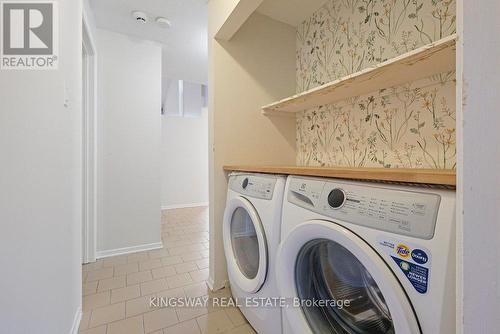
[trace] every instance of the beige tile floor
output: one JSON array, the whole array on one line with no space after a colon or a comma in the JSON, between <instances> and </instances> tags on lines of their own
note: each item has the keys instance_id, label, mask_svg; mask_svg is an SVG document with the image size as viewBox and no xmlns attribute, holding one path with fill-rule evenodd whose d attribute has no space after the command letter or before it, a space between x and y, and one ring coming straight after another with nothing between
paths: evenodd
<instances>
[{"instance_id":1,"label":"beige tile floor","mask_svg":"<svg viewBox=\"0 0 500 334\"><path fill-rule=\"evenodd\" d=\"M223 333L240 334L255 333L237 308L225 308L214 306L209 302L207 307L176 308L168 307L150 307L150 297L201 297L206 296L210 298L230 296L230 290L226 289L212 293L205 284L208 277L208 209L204 207L199 208L168 210L162 213L162 231L163 249L106 258L83 266L83 315L80 326L80 334L202 334Z\"/></svg>"}]
</instances>

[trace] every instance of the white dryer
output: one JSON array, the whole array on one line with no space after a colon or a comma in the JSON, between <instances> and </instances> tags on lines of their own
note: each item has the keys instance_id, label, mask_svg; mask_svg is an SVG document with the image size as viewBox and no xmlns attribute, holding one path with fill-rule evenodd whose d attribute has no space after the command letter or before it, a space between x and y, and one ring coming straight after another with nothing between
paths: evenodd
<instances>
[{"instance_id":1,"label":"white dryer","mask_svg":"<svg viewBox=\"0 0 500 334\"><path fill-rule=\"evenodd\" d=\"M328 333L455 334L455 191L371 183L351 182L332 179L289 177L285 193L282 224L282 239L278 254L278 284L281 294L295 302L295 307L287 307L283 313L283 328L285 334Z\"/></svg>"},{"instance_id":2,"label":"white dryer","mask_svg":"<svg viewBox=\"0 0 500 334\"><path fill-rule=\"evenodd\" d=\"M282 333L281 316L281 308L268 304L264 307L256 307L267 298L279 298L276 280L276 255L280 239L281 215L286 177L273 175L236 173L230 175L226 206L223 224L223 240L231 289L239 304L242 312L254 329L261 334L269 334Z\"/></svg>"}]
</instances>

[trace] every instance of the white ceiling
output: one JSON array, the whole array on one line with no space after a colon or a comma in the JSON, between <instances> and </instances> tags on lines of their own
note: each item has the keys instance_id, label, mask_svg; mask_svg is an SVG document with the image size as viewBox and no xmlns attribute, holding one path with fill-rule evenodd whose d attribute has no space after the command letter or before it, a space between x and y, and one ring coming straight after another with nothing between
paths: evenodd
<instances>
[{"instance_id":1,"label":"white ceiling","mask_svg":"<svg viewBox=\"0 0 500 334\"><path fill-rule=\"evenodd\" d=\"M257 11L276 20L296 27L328 1L329 0L264 0L263 2Z\"/></svg>"},{"instance_id":2,"label":"white ceiling","mask_svg":"<svg viewBox=\"0 0 500 334\"><path fill-rule=\"evenodd\" d=\"M97 27L110 30L143 39L152 40L163 44L163 76L195 82L204 83L208 82L208 66L207 33L208 22L207 13L207 0L90 0L91 7L94 13ZM150 22L146 24L139 24L132 18L131 12L135 10L139 10L148 14ZM158 16L166 17L172 24L171 28L167 29L162 28L155 24L154 19Z\"/></svg>"}]
</instances>

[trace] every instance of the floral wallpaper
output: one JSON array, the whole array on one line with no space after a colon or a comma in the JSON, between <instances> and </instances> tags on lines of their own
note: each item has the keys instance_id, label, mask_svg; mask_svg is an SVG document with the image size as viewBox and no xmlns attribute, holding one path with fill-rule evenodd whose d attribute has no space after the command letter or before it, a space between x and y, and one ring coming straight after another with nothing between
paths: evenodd
<instances>
[{"instance_id":1,"label":"floral wallpaper","mask_svg":"<svg viewBox=\"0 0 500 334\"><path fill-rule=\"evenodd\" d=\"M297 165L405 168L431 168L448 169L455 168L456 158L455 123L455 73L442 73L418 81L304 111L297 115ZM298 27L297 38L297 91L301 92L318 86L386 60L449 35L455 32L455 0L331 0Z\"/></svg>"}]
</instances>

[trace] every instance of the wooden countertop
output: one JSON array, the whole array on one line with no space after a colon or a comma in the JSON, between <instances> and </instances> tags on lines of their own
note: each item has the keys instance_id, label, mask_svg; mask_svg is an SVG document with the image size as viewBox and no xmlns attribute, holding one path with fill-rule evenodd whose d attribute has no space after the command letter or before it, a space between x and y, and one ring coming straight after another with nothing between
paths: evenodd
<instances>
[{"instance_id":1,"label":"wooden countertop","mask_svg":"<svg viewBox=\"0 0 500 334\"><path fill-rule=\"evenodd\" d=\"M322 167L277 166L256 166L234 165L228 165L223 167L225 171L253 172L258 173L293 175L327 177L335 178L376 181L395 182L418 184L426 184L450 186L456 187L456 170L420 169L360 168Z\"/></svg>"}]
</instances>

